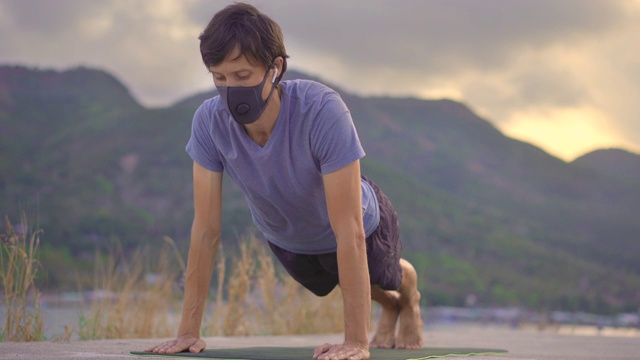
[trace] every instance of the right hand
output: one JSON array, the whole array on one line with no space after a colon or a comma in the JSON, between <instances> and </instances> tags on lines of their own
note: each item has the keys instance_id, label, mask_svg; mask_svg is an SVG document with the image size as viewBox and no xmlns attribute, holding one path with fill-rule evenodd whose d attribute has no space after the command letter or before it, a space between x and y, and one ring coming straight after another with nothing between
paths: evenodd
<instances>
[{"instance_id":1,"label":"right hand","mask_svg":"<svg viewBox=\"0 0 640 360\"><path fill-rule=\"evenodd\" d=\"M365 360L370 358L370 353L367 345L359 345L355 343L346 342L343 344L337 344L333 345L328 343L322 345L315 348L313 358L320 360Z\"/></svg>"},{"instance_id":2,"label":"right hand","mask_svg":"<svg viewBox=\"0 0 640 360\"><path fill-rule=\"evenodd\" d=\"M161 354L172 354L184 351L188 349L189 352L196 353L200 352L206 348L206 343L201 339L193 336L185 335L186 336L181 336L173 340L166 341L156 346L150 347L143 351L156 353Z\"/></svg>"}]
</instances>

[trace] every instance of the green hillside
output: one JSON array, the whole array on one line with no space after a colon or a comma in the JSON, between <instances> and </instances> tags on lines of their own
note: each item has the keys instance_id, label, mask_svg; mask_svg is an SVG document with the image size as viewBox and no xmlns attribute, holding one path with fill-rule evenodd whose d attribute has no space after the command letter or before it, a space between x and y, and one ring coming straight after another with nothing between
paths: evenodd
<instances>
[{"instance_id":1,"label":"green hillside","mask_svg":"<svg viewBox=\"0 0 640 360\"><path fill-rule=\"evenodd\" d=\"M574 160L573 164L598 171L602 173L623 178L630 180L640 180L640 157L636 154L630 152L623 149L600 149L584 155Z\"/></svg>"},{"instance_id":2,"label":"green hillside","mask_svg":"<svg viewBox=\"0 0 640 360\"><path fill-rule=\"evenodd\" d=\"M425 304L462 305L468 294L475 294L482 305L519 305L537 309L580 310L596 312L636 311L640 302L640 227L636 214L640 213L640 178L610 174L592 163L566 163L529 144L509 138L464 105L450 100L423 100L407 98L362 98L340 91L350 109L367 154L362 163L363 173L378 183L396 205L400 218L406 256L419 270ZM192 218L191 161L184 151L195 107L214 93L195 95L168 108L146 109L140 106L119 81L103 71L81 68L60 72L5 66L0 68L0 213L17 220L21 210L31 214L45 232L44 241L59 248L64 247L80 257L108 244L115 237L128 248L169 235L186 247ZM252 228L250 215L238 189L226 178L224 196L224 242L226 249L233 249L239 235ZM299 78L308 76L290 71L285 78Z\"/></svg>"}]
</instances>

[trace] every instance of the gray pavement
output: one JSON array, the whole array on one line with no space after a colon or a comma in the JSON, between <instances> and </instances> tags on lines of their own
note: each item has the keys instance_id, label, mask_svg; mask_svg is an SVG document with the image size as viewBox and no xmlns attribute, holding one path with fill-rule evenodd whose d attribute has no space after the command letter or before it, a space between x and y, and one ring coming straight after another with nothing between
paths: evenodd
<instances>
[{"instance_id":1,"label":"gray pavement","mask_svg":"<svg viewBox=\"0 0 640 360\"><path fill-rule=\"evenodd\" d=\"M591 335L564 335L549 331L538 331L532 328L526 329L513 329L492 325L435 325L427 328L425 332L425 347L471 347L504 349L509 351L507 355L491 356L454 357L459 360L470 359L476 360L507 359L552 359L565 360L582 359L597 360L619 359L623 360L640 359L640 337ZM31 343L0 343L0 359L136 359L128 353L133 350L141 350L148 346L161 342L164 339L124 339L116 340L55 342L51 341ZM339 343L343 337L339 334L328 335L282 336L214 337L205 338L208 347L291 346L315 346L326 342ZM154 356L139 359L156 359Z\"/></svg>"}]
</instances>

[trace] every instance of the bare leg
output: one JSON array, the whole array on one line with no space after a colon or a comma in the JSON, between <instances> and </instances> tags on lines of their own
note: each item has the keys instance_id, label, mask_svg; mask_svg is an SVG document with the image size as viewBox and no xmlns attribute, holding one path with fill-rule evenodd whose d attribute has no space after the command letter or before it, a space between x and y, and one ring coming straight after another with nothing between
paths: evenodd
<instances>
[{"instance_id":1,"label":"bare leg","mask_svg":"<svg viewBox=\"0 0 640 360\"><path fill-rule=\"evenodd\" d=\"M396 348L417 349L421 347L423 343L422 336L422 322L419 304L420 294L417 288L417 275L415 270L411 264L402 258L400 261L403 273L402 282L398 291L392 291L384 290L377 286L372 286L371 295L373 300L381 304L382 310L375 333L370 345L373 348ZM399 320L400 328L396 339L396 324Z\"/></svg>"},{"instance_id":2,"label":"bare leg","mask_svg":"<svg viewBox=\"0 0 640 360\"><path fill-rule=\"evenodd\" d=\"M393 348L395 344L396 325L400 312L400 307L399 302L400 294L396 291L387 291L382 289L376 285L371 286L371 298L380 304L382 308L379 320L376 327L376 331L370 344L370 347L375 348Z\"/></svg>"},{"instance_id":3,"label":"bare leg","mask_svg":"<svg viewBox=\"0 0 640 360\"><path fill-rule=\"evenodd\" d=\"M403 279L400 287L398 291L400 295L399 300L400 309L399 320L399 329L395 344L395 348L406 349L418 349L422 347L423 343L422 333L423 329L423 324L421 316L419 303L421 295L417 288L417 274L413 266L405 260L401 258L400 262L403 272Z\"/></svg>"}]
</instances>

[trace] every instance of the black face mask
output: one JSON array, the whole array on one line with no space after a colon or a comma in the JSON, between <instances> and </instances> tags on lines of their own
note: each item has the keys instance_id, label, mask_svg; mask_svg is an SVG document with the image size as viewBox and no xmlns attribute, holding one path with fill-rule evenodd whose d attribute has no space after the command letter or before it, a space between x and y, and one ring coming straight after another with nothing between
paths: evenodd
<instances>
[{"instance_id":1,"label":"black face mask","mask_svg":"<svg viewBox=\"0 0 640 360\"><path fill-rule=\"evenodd\" d=\"M272 80L272 88L266 100L262 100L262 93L269 71L265 75L261 83L252 87L227 87L221 86L217 88L219 92L222 103L226 106L235 121L242 125L250 124L256 121L264 111L276 87L277 67Z\"/></svg>"}]
</instances>

